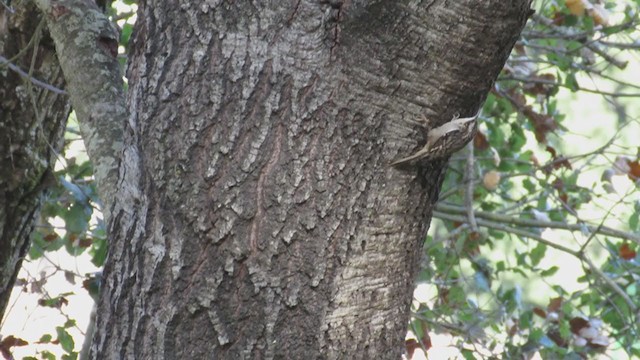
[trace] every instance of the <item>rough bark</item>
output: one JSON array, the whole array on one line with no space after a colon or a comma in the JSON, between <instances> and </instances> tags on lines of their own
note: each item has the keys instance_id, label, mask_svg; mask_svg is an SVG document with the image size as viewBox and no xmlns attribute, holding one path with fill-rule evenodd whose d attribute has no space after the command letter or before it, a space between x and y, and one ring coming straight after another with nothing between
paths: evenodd
<instances>
[{"instance_id":1,"label":"rough bark","mask_svg":"<svg viewBox=\"0 0 640 360\"><path fill-rule=\"evenodd\" d=\"M128 114L125 102L125 92L119 63L117 59L118 47L118 32L94 1L78 0L34 0L38 7L45 15L68 87L72 104L80 123L80 130L89 156L93 164L95 181L102 201L105 219L109 219L116 190L119 163L123 149L123 128Z\"/></svg>"},{"instance_id":2,"label":"rough bark","mask_svg":"<svg viewBox=\"0 0 640 360\"><path fill-rule=\"evenodd\" d=\"M41 17L32 3L14 3L15 13L9 13L4 6L0 6L0 57L0 110L0 318L4 314L16 277L30 244L31 233L37 220L43 192L52 179L51 169L56 159L56 154L60 149L63 133L70 108L67 96L55 93L31 82L24 76L29 74L46 84L59 88L64 88L64 82L52 42L46 31L46 26L40 25ZM27 47L31 40L34 47Z\"/></svg>"},{"instance_id":3,"label":"rough bark","mask_svg":"<svg viewBox=\"0 0 640 360\"><path fill-rule=\"evenodd\" d=\"M141 1L129 68L131 116L126 129L125 149L110 227L111 244L93 351L97 359L220 359L261 358L398 359L402 348L415 272L446 162L433 162L413 171L398 171L387 164L415 150L424 139L414 121L424 113L435 126L451 119L453 114L472 115L480 105L508 55L528 15L530 0L454 1L284 1L256 2L166 1Z\"/></svg>"}]
</instances>

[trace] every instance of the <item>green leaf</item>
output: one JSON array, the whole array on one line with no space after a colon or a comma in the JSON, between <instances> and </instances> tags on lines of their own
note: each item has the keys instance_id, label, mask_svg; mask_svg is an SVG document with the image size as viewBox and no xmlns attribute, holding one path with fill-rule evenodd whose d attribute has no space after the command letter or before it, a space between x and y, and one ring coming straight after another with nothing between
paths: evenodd
<instances>
[{"instance_id":1,"label":"green leaf","mask_svg":"<svg viewBox=\"0 0 640 360\"><path fill-rule=\"evenodd\" d=\"M566 49L571 52L577 51L582 49L585 46L580 42L572 40L566 42Z\"/></svg>"},{"instance_id":2,"label":"green leaf","mask_svg":"<svg viewBox=\"0 0 640 360\"><path fill-rule=\"evenodd\" d=\"M514 154L519 161L514 163L516 171L524 173L532 172L534 167L533 166L533 161L531 160L533 153L527 150L518 154Z\"/></svg>"},{"instance_id":3,"label":"green leaf","mask_svg":"<svg viewBox=\"0 0 640 360\"><path fill-rule=\"evenodd\" d=\"M630 230L635 232L638 231L639 219L640 215L638 211L636 209L631 215L628 222Z\"/></svg>"},{"instance_id":4,"label":"green leaf","mask_svg":"<svg viewBox=\"0 0 640 360\"><path fill-rule=\"evenodd\" d=\"M574 26L576 25L578 21L578 17L574 15L570 14L566 14L564 18L564 25L567 26Z\"/></svg>"},{"instance_id":5,"label":"green leaf","mask_svg":"<svg viewBox=\"0 0 640 360\"><path fill-rule=\"evenodd\" d=\"M615 297L613 301L613 306L607 308L602 312L602 316L601 318L604 322L609 324L612 328L616 329L620 329L624 327L627 321L630 317L630 311L625 301L620 297Z\"/></svg>"},{"instance_id":6,"label":"green leaf","mask_svg":"<svg viewBox=\"0 0 640 360\"><path fill-rule=\"evenodd\" d=\"M611 35L616 34L620 32L620 29L617 27L605 27L600 30L601 31L607 35Z\"/></svg>"},{"instance_id":7,"label":"green leaf","mask_svg":"<svg viewBox=\"0 0 640 360\"><path fill-rule=\"evenodd\" d=\"M489 93L485 102L483 106L483 113L487 113L491 112L491 111L495 105L496 101L496 97L493 93Z\"/></svg>"},{"instance_id":8,"label":"green leaf","mask_svg":"<svg viewBox=\"0 0 640 360\"><path fill-rule=\"evenodd\" d=\"M529 329L532 325L533 323L532 318L533 314L531 311L527 311L522 313L522 314L519 318L519 325L521 329Z\"/></svg>"},{"instance_id":9,"label":"green leaf","mask_svg":"<svg viewBox=\"0 0 640 360\"><path fill-rule=\"evenodd\" d=\"M69 333L68 333L64 327L56 327L57 336L57 340L59 341L61 346L64 351L68 353L72 353L75 345L73 339Z\"/></svg>"},{"instance_id":10,"label":"green leaf","mask_svg":"<svg viewBox=\"0 0 640 360\"><path fill-rule=\"evenodd\" d=\"M43 358L41 359L50 360L56 360L56 359L55 355L48 351L45 350L41 352L40 355Z\"/></svg>"},{"instance_id":11,"label":"green leaf","mask_svg":"<svg viewBox=\"0 0 640 360\"><path fill-rule=\"evenodd\" d=\"M558 285L553 285L552 287L556 292L557 294L562 295L566 295L567 293L564 289L564 288Z\"/></svg>"},{"instance_id":12,"label":"green leaf","mask_svg":"<svg viewBox=\"0 0 640 360\"><path fill-rule=\"evenodd\" d=\"M497 295L499 299L506 308L506 313L511 313L517 309L520 309L522 305L522 296L521 291L519 287L516 287L508 290L504 290L504 288L500 288Z\"/></svg>"},{"instance_id":13,"label":"green leaf","mask_svg":"<svg viewBox=\"0 0 640 360\"><path fill-rule=\"evenodd\" d=\"M526 143L526 138L523 131L521 125L513 123L511 126L512 135L509 141L510 148L512 151L519 152Z\"/></svg>"},{"instance_id":14,"label":"green leaf","mask_svg":"<svg viewBox=\"0 0 640 360\"><path fill-rule=\"evenodd\" d=\"M564 314L569 314L573 313L574 309L574 308L571 303L571 302L566 301L564 302L563 302L561 307Z\"/></svg>"},{"instance_id":15,"label":"green leaf","mask_svg":"<svg viewBox=\"0 0 640 360\"><path fill-rule=\"evenodd\" d=\"M505 141L505 135L499 125L495 124L488 124L489 132L488 140L491 145L498 148L502 147Z\"/></svg>"},{"instance_id":16,"label":"green leaf","mask_svg":"<svg viewBox=\"0 0 640 360\"><path fill-rule=\"evenodd\" d=\"M523 187L530 193L534 193L536 190L536 186L530 179L526 178L522 181L522 183Z\"/></svg>"},{"instance_id":17,"label":"green leaf","mask_svg":"<svg viewBox=\"0 0 640 360\"><path fill-rule=\"evenodd\" d=\"M536 208L541 211L547 211L547 206L548 198L546 194L541 194L538 198L537 205L536 203ZM544 182L540 185L544 186Z\"/></svg>"},{"instance_id":18,"label":"green leaf","mask_svg":"<svg viewBox=\"0 0 640 360\"><path fill-rule=\"evenodd\" d=\"M88 222L90 218L91 210L87 210L88 207L76 202L71 207L64 216L65 222L65 227L68 233L79 234L83 234L86 230L88 226Z\"/></svg>"},{"instance_id":19,"label":"green leaf","mask_svg":"<svg viewBox=\"0 0 640 360\"><path fill-rule=\"evenodd\" d=\"M561 71L565 72L569 70L571 66L571 60L569 57L558 55L560 54L554 53L550 53L546 54L547 58L550 62L555 63Z\"/></svg>"},{"instance_id":20,"label":"green leaf","mask_svg":"<svg viewBox=\"0 0 640 360\"><path fill-rule=\"evenodd\" d=\"M32 241L31 245L29 249L29 257L34 260L38 259L44 255L44 250L43 246L45 245L42 233L37 231L32 232Z\"/></svg>"},{"instance_id":21,"label":"green leaf","mask_svg":"<svg viewBox=\"0 0 640 360\"><path fill-rule=\"evenodd\" d=\"M461 287L457 286L452 286L454 287L451 287L448 295L448 299L451 304L459 304L464 303L466 302L465 297L465 293L463 289Z\"/></svg>"},{"instance_id":22,"label":"green leaf","mask_svg":"<svg viewBox=\"0 0 640 360\"><path fill-rule=\"evenodd\" d=\"M120 44L126 48L129 42L133 29L133 25L129 23L125 23L123 26L121 31Z\"/></svg>"},{"instance_id":23,"label":"green leaf","mask_svg":"<svg viewBox=\"0 0 640 360\"><path fill-rule=\"evenodd\" d=\"M547 247L546 245L542 243L538 243L538 245L533 249L529 255L530 257L532 266L537 266L545 255Z\"/></svg>"},{"instance_id":24,"label":"green leaf","mask_svg":"<svg viewBox=\"0 0 640 360\"><path fill-rule=\"evenodd\" d=\"M465 360L476 360L476 358L473 351L466 349L461 349L460 351Z\"/></svg>"},{"instance_id":25,"label":"green leaf","mask_svg":"<svg viewBox=\"0 0 640 360\"><path fill-rule=\"evenodd\" d=\"M568 321L561 321L559 325L559 332L562 338L565 339L569 339L571 335L571 330Z\"/></svg>"},{"instance_id":26,"label":"green leaf","mask_svg":"<svg viewBox=\"0 0 640 360\"><path fill-rule=\"evenodd\" d=\"M517 257L516 255L517 261L517 265L520 266L528 266L527 260L526 259L527 257L527 253L517 253L516 251Z\"/></svg>"},{"instance_id":27,"label":"green leaf","mask_svg":"<svg viewBox=\"0 0 640 360\"><path fill-rule=\"evenodd\" d=\"M552 221L565 222L566 217L565 215L565 211L563 210L553 209L555 210L551 210L548 212L549 216Z\"/></svg>"},{"instance_id":28,"label":"green leaf","mask_svg":"<svg viewBox=\"0 0 640 360\"><path fill-rule=\"evenodd\" d=\"M79 164L75 163L67 168L68 169L67 174L73 179L77 179L90 178L93 174L93 168L92 164L89 160L85 160Z\"/></svg>"},{"instance_id":29,"label":"green leaf","mask_svg":"<svg viewBox=\"0 0 640 360\"><path fill-rule=\"evenodd\" d=\"M542 329L538 328L532 330L529 336L529 340L530 340L536 343L539 343L539 341L544 335L544 333Z\"/></svg>"},{"instance_id":30,"label":"green leaf","mask_svg":"<svg viewBox=\"0 0 640 360\"><path fill-rule=\"evenodd\" d=\"M594 22L592 18L587 16L588 17L582 17L583 22L585 30L588 32L593 32L594 26Z\"/></svg>"},{"instance_id":31,"label":"green leaf","mask_svg":"<svg viewBox=\"0 0 640 360\"><path fill-rule=\"evenodd\" d=\"M48 334L45 334L41 336L41 338L37 341L40 343L47 343L51 342L52 338L52 335Z\"/></svg>"},{"instance_id":32,"label":"green leaf","mask_svg":"<svg viewBox=\"0 0 640 360\"><path fill-rule=\"evenodd\" d=\"M76 326L76 320L72 319L68 319L64 324L64 328L68 328Z\"/></svg>"},{"instance_id":33,"label":"green leaf","mask_svg":"<svg viewBox=\"0 0 640 360\"><path fill-rule=\"evenodd\" d=\"M559 269L559 267L557 266L553 266L541 272L540 275L542 277L548 277L554 275Z\"/></svg>"},{"instance_id":34,"label":"green leaf","mask_svg":"<svg viewBox=\"0 0 640 360\"><path fill-rule=\"evenodd\" d=\"M565 84L568 88L574 92L578 91L580 88L574 73L568 73L565 79Z\"/></svg>"},{"instance_id":35,"label":"green leaf","mask_svg":"<svg viewBox=\"0 0 640 360\"><path fill-rule=\"evenodd\" d=\"M91 248L89 251L92 257L91 261L95 265L99 267L103 266L108 252L108 245L106 239L102 238L95 237Z\"/></svg>"},{"instance_id":36,"label":"green leaf","mask_svg":"<svg viewBox=\"0 0 640 360\"><path fill-rule=\"evenodd\" d=\"M422 339L422 338L424 334L424 329L422 325L423 324L423 320L419 320L415 319L411 322L412 324L411 328L414 333L418 339Z\"/></svg>"}]
</instances>

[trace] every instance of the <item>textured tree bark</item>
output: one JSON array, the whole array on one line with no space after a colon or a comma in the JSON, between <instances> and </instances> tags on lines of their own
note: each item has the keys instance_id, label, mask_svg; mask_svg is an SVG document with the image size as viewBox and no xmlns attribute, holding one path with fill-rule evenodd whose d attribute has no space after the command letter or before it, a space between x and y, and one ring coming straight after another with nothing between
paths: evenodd
<instances>
[{"instance_id":1,"label":"textured tree bark","mask_svg":"<svg viewBox=\"0 0 640 360\"><path fill-rule=\"evenodd\" d=\"M78 0L33 0L45 16L52 37L55 43L58 58L68 85L71 102L80 122L80 129L86 149L94 168L94 176L103 205L104 218L109 220L115 192L118 171L123 149L123 127L128 114L125 102L125 92L120 65L117 59L119 34L117 30L94 1Z\"/></svg>"},{"instance_id":2,"label":"textured tree bark","mask_svg":"<svg viewBox=\"0 0 640 360\"><path fill-rule=\"evenodd\" d=\"M394 159L407 155L424 141L415 120L425 113L434 127L449 120L456 112L468 117L478 108L505 61L529 13L530 0L453 1L301 1L243 2L146 0L140 4L129 69L131 114L125 130L125 150L110 224L111 248L105 271L106 280L92 353L98 359L227 359L260 358L397 359L402 353L412 289L422 245L447 161L432 162L414 171L399 171L387 165Z\"/></svg>"},{"instance_id":3,"label":"textured tree bark","mask_svg":"<svg viewBox=\"0 0 640 360\"><path fill-rule=\"evenodd\" d=\"M31 72L33 77L58 88L64 88L64 82L51 39L46 32L46 26L40 26L41 17L32 3L14 3L15 13L10 13L0 5L0 54L4 59L0 61L0 319L4 313L22 261L30 245L31 233L37 220L43 193L53 178L51 170L62 142L64 129L70 109L68 96L57 94L32 83L15 71ZM36 48L26 46L36 34L41 38L33 43ZM11 59L14 70L9 69L6 61ZM27 50L14 59L23 50Z\"/></svg>"}]
</instances>

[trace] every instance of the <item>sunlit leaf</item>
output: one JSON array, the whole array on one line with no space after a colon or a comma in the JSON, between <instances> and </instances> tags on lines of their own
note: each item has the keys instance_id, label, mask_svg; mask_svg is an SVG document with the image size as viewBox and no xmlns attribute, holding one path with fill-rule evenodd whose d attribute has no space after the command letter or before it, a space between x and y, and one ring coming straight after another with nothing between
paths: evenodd
<instances>
[{"instance_id":1,"label":"sunlit leaf","mask_svg":"<svg viewBox=\"0 0 640 360\"><path fill-rule=\"evenodd\" d=\"M74 352L73 351L75 344L73 339L69 333L68 333L64 327L56 327L57 339L60 343L62 349L68 353Z\"/></svg>"},{"instance_id":2,"label":"sunlit leaf","mask_svg":"<svg viewBox=\"0 0 640 360\"><path fill-rule=\"evenodd\" d=\"M548 277L554 275L559 269L559 267L554 265L549 268L545 270L540 273L540 276L544 277Z\"/></svg>"},{"instance_id":3,"label":"sunlit leaf","mask_svg":"<svg viewBox=\"0 0 640 360\"><path fill-rule=\"evenodd\" d=\"M546 252L547 247L546 245L542 243L538 243L538 245L531 251L530 256L532 266L537 266L544 257Z\"/></svg>"}]
</instances>

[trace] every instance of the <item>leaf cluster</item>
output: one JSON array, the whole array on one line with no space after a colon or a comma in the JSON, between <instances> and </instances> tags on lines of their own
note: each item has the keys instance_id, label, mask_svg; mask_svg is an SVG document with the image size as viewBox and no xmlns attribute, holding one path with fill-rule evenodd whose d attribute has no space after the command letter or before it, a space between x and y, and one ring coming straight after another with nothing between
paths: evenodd
<instances>
[{"instance_id":1,"label":"leaf cluster","mask_svg":"<svg viewBox=\"0 0 640 360\"><path fill-rule=\"evenodd\" d=\"M463 358L528 358L538 353L542 358L583 359L605 354L617 357L640 357L640 298L638 292L640 276L639 194L640 164L636 139L625 136L639 125L628 100L640 95L637 85L626 81L623 70L636 64L628 60L637 50L639 1L536 1L537 8L482 109L479 131L472 146L453 156L425 246L425 259L416 292L407 350L411 354L418 349L431 353L432 336L445 333ZM603 106L613 110L608 119L598 119L602 126L610 129L611 136L595 133L579 146L566 142L566 138L576 139L588 120L576 121L573 110L584 94L601 96Z\"/></svg>"}]
</instances>

